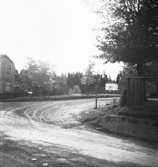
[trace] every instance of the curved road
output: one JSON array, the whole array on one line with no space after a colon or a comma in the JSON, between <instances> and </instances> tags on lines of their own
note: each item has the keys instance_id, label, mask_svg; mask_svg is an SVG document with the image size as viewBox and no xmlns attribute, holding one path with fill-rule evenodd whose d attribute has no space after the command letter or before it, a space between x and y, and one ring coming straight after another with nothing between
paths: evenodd
<instances>
[{"instance_id":1,"label":"curved road","mask_svg":"<svg viewBox=\"0 0 158 167\"><path fill-rule=\"evenodd\" d=\"M0 103L0 131L7 135L10 139L18 141L32 142L32 143L50 147L54 145L60 148L66 149L73 153L77 153L81 155L95 158L99 160L105 160L109 162L119 163L126 164L134 164L134 166L145 166L158 167L158 146L152 147L148 144L141 142L136 142L131 140L118 138L104 133L89 129L81 125L79 118L83 116L87 112L97 112L93 109L94 107L94 99L85 99L83 100L74 100L46 102L14 102ZM99 99L99 105L103 106L107 104L112 102L112 99Z\"/></svg>"}]
</instances>

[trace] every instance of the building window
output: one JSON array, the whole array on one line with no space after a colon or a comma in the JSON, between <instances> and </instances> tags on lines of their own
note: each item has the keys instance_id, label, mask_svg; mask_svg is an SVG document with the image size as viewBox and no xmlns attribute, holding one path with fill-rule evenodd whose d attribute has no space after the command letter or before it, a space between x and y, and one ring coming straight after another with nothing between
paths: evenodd
<instances>
[{"instance_id":1,"label":"building window","mask_svg":"<svg viewBox=\"0 0 158 167\"><path fill-rule=\"evenodd\" d=\"M8 64L7 67L6 72L9 74L11 74L12 68L11 64Z\"/></svg>"},{"instance_id":2,"label":"building window","mask_svg":"<svg viewBox=\"0 0 158 167\"><path fill-rule=\"evenodd\" d=\"M5 92L9 92L7 93L11 92L11 83L10 82L6 82L5 85Z\"/></svg>"}]
</instances>

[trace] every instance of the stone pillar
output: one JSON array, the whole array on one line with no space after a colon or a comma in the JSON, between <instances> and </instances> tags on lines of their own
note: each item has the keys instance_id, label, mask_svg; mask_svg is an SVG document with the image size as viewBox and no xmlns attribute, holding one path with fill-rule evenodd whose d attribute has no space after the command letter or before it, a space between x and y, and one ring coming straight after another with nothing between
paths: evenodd
<instances>
[{"instance_id":1,"label":"stone pillar","mask_svg":"<svg viewBox=\"0 0 158 167\"><path fill-rule=\"evenodd\" d=\"M128 106L132 106L141 105L145 103L145 79L144 77L136 76L131 76L133 77L128 77L127 80L128 80L127 87L127 104Z\"/></svg>"}]
</instances>

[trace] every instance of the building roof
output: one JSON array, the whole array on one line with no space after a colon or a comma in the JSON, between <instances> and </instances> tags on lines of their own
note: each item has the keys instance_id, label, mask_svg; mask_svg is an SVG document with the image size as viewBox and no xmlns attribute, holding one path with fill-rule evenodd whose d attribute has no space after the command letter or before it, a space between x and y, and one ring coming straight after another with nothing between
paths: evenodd
<instances>
[{"instance_id":1,"label":"building roof","mask_svg":"<svg viewBox=\"0 0 158 167\"><path fill-rule=\"evenodd\" d=\"M14 63L7 55L3 54L0 55L0 60L1 58L5 58L8 59L11 63L15 64Z\"/></svg>"}]
</instances>

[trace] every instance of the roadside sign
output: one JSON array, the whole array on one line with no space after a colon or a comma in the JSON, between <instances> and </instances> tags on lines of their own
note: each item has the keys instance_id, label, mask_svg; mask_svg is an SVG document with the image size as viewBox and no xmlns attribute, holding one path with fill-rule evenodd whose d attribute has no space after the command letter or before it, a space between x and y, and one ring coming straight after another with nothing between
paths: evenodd
<instances>
[{"instance_id":1,"label":"roadside sign","mask_svg":"<svg viewBox=\"0 0 158 167\"><path fill-rule=\"evenodd\" d=\"M108 91L117 91L118 89L118 84L116 83L106 83L105 86L105 90Z\"/></svg>"}]
</instances>

